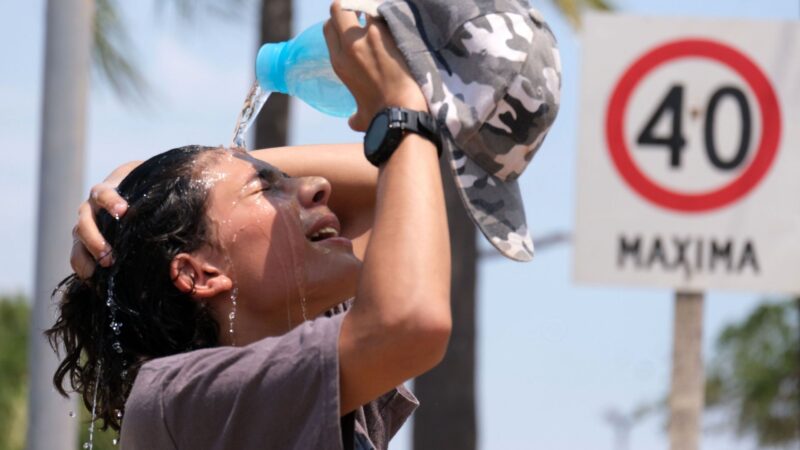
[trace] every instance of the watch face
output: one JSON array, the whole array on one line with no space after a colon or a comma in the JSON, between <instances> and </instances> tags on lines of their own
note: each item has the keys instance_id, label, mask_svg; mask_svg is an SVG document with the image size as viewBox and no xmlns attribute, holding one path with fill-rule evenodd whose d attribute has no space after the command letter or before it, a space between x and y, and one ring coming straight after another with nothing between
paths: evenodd
<instances>
[{"instance_id":1,"label":"watch face","mask_svg":"<svg viewBox=\"0 0 800 450\"><path fill-rule=\"evenodd\" d=\"M365 136L365 150L369 153L374 153L380 148L385 138L388 129L389 119L386 114L377 114L375 117L369 127Z\"/></svg>"}]
</instances>

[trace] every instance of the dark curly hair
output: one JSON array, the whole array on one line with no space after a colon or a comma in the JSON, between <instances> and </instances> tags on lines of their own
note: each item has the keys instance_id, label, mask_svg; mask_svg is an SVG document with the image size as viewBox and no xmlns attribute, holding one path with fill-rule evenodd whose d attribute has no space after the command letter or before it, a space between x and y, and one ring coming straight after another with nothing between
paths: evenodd
<instances>
[{"instance_id":1,"label":"dark curly hair","mask_svg":"<svg viewBox=\"0 0 800 450\"><path fill-rule=\"evenodd\" d=\"M90 279L82 280L74 274L62 281L54 293L62 292L57 321L45 334L54 350L59 353L59 343L63 344L65 354L53 377L54 386L65 396L64 379L68 378L73 390L80 393L89 411L96 394L96 417L103 420L102 428L119 430L125 402L141 365L150 359L217 345L219 327L206 307L175 287L169 269L172 259L181 252L191 252L208 243L213 244L206 218L207 188L196 179L218 149L214 147L186 146L164 152L139 165L119 184L118 191L129 204L127 213L118 220L101 210L96 217L101 232L114 250L114 264L106 269L98 265Z\"/></svg>"}]
</instances>

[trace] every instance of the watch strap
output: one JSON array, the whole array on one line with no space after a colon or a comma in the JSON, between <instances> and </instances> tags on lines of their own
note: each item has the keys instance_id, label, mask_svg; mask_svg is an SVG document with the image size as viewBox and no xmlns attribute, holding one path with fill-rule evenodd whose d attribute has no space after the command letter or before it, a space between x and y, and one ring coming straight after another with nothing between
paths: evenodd
<instances>
[{"instance_id":1,"label":"watch strap","mask_svg":"<svg viewBox=\"0 0 800 450\"><path fill-rule=\"evenodd\" d=\"M390 127L395 123L401 123L400 127L404 130L410 131L419 134L435 144L437 149L438 156L441 157L442 149L441 143L436 122L431 115L425 112L418 111L401 108L388 108L387 110L390 115Z\"/></svg>"},{"instance_id":2,"label":"watch strap","mask_svg":"<svg viewBox=\"0 0 800 450\"><path fill-rule=\"evenodd\" d=\"M378 167L383 163L388 160L397 148L407 132L413 132L429 140L436 146L438 156L441 157L442 147L437 125L432 116L426 112L416 111L398 107L388 107L378 113L372 120L364 138L365 144L365 155L369 162ZM369 144L370 136L374 137L374 133L381 133L382 137L379 144L373 141Z\"/></svg>"}]
</instances>

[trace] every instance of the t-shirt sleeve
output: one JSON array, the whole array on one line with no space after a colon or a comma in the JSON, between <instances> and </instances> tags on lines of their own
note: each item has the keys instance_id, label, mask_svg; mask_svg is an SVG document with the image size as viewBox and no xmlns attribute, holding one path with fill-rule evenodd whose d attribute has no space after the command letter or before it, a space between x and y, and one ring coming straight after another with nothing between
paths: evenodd
<instances>
[{"instance_id":1,"label":"t-shirt sleeve","mask_svg":"<svg viewBox=\"0 0 800 450\"><path fill-rule=\"evenodd\" d=\"M158 381L137 393L142 397L158 398L165 430L178 449L231 449L254 448L299 449L340 449L338 339L344 313L330 318L322 317L305 323L283 336L266 338L244 347L222 347L201 350L151 361L142 368L159 373Z\"/></svg>"}]
</instances>

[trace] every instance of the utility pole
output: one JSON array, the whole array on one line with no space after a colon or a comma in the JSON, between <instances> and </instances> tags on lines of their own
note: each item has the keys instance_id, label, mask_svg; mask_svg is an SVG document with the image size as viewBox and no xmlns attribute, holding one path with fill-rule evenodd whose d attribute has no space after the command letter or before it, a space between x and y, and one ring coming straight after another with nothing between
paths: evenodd
<instances>
[{"instance_id":1,"label":"utility pole","mask_svg":"<svg viewBox=\"0 0 800 450\"><path fill-rule=\"evenodd\" d=\"M76 219L76 207L82 198L86 121L94 6L93 0L47 0L46 28L42 111L36 266L28 358L30 386L27 439L27 449L72 450L77 444L77 420L68 414L78 406L75 398L64 399L52 387L52 378L59 360L41 333L53 324L55 311L51 293L61 279L71 272L68 264L71 249L70 228Z\"/></svg>"},{"instance_id":2,"label":"utility pole","mask_svg":"<svg viewBox=\"0 0 800 450\"><path fill-rule=\"evenodd\" d=\"M699 445L701 424L704 401L704 367L702 357L702 331L704 295L700 292L677 291L675 298L675 312L673 320L673 350L671 390L669 398L670 417L669 422L670 450L699 450Z\"/></svg>"}]
</instances>

